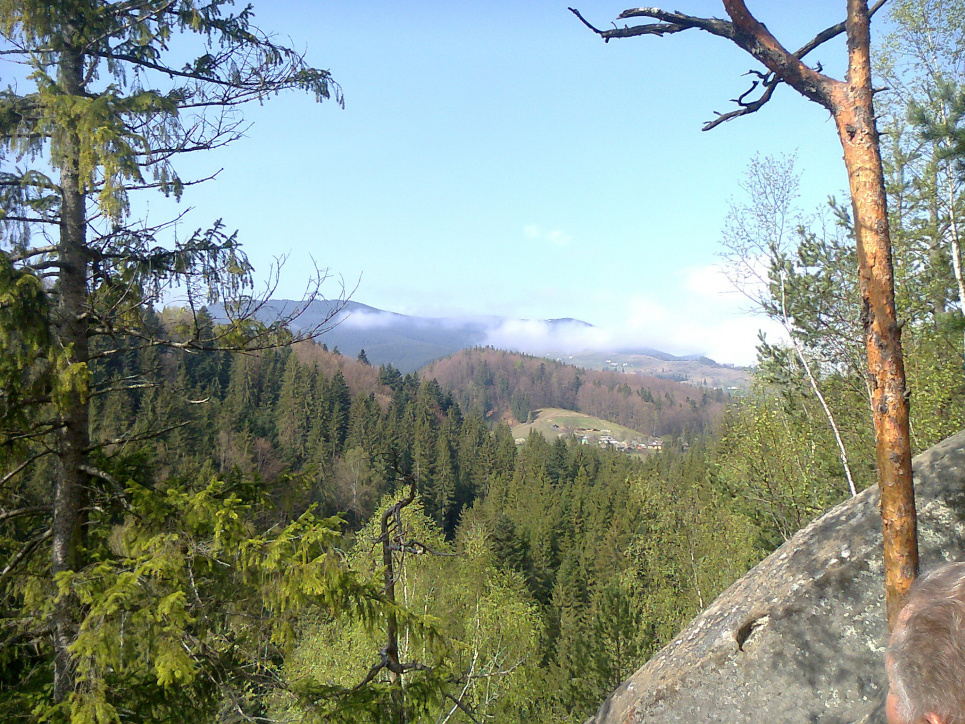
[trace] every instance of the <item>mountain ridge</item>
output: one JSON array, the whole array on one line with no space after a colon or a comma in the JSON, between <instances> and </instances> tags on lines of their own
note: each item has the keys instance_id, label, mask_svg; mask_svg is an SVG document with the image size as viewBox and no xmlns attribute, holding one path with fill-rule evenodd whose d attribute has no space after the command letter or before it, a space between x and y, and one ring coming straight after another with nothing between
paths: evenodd
<instances>
[{"instance_id":1,"label":"mountain ridge","mask_svg":"<svg viewBox=\"0 0 965 724\"><path fill-rule=\"evenodd\" d=\"M675 355L649 346L595 349L576 342L580 333L599 329L588 322L569 317L540 320L513 318L488 315L457 317L424 317L393 312L355 301L315 300L307 303L279 299L251 305L256 318L266 323L282 320L300 311L290 324L295 333L311 330L321 325L328 328L317 340L331 348L337 347L343 355L355 356L364 349L368 360L375 365L391 364L402 372L414 371L464 349L489 346L567 361L566 356L586 353L646 357L670 364L681 362L703 365L709 368L726 367L701 354ZM217 322L228 319L224 308L216 304L209 307L209 312ZM606 370L606 363L588 365Z\"/></svg>"}]
</instances>

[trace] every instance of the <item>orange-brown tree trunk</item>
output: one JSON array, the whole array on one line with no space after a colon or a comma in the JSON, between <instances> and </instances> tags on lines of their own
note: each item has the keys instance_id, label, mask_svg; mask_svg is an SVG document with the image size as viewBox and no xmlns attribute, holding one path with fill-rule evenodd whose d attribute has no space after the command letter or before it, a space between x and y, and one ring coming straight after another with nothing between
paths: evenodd
<instances>
[{"instance_id":1,"label":"orange-brown tree trunk","mask_svg":"<svg viewBox=\"0 0 965 724\"><path fill-rule=\"evenodd\" d=\"M571 9L581 21L605 39L668 34L697 29L732 42L763 64L770 71L737 101L739 108L704 125L705 131L731 119L758 111L770 98L775 88L782 83L832 112L842 142L851 191L870 381L872 390L877 465L883 525L886 602L889 627L893 627L905 595L918 571L917 527L911 466L908 411L899 327L896 317L890 238L882 167L872 97L870 54L870 16L868 0L847 0L847 20L822 31L796 52L789 52L749 10L744 0L720 0L729 19L698 17L654 7L638 7L624 11L619 19L648 18L646 23L603 30L592 27L577 10ZM849 61L846 81L836 80L802 62L805 55L843 32L847 33ZM745 100L760 85L760 97L752 101ZM875 0L874 10L881 9L886 0Z\"/></svg>"},{"instance_id":2,"label":"orange-brown tree trunk","mask_svg":"<svg viewBox=\"0 0 965 724\"><path fill-rule=\"evenodd\" d=\"M847 0L848 73L845 82L834 80L807 66L796 55L788 52L748 11L743 0L721 0L738 33L731 39L764 63L778 77L807 98L829 108L834 118L844 153L851 194L869 375L872 392L872 409L876 440L876 456L883 528L886 610L889 628L893 628L908 589L918 574L917 522L911 464L908 399L895 302L891 245L882 165L874 112L870 52L870 16L867 0Z\"/></svg>"},{"instance_id":3,"label":"orange-brown tree trunk","mask_svg":"<svg viewBox=\"0 0 965 724\"><path fill-rule=\"evenodd\" d=\"M876 454L883 526L886 605L889 628L893 628L905 594L918 572L917 521L911 463L908 402L899 327L896 316L892 256L882 165L873 105L868 8L866 1L848 0L848 32L849 72L845 82L834 86L832 92L833 112L847 167L852 204L869 373L872 387L872 405L876 439Z\"/></svg>"}]
</instances>

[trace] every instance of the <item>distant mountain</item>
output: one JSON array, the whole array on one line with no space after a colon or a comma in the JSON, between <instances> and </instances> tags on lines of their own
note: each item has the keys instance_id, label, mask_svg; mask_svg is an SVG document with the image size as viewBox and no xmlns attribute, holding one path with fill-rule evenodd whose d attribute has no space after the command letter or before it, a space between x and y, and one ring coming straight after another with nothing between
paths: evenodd
<instances>
[{"instance_id":1,"label":"distant mountain","mask_svg":"<svg viewBox=\"0 0 965 724\"><path fill-rule=\"evenodd\" d=\"M338 348L343 355L355 357L364 348L368 360L374 365L391 364L403 372L411 372L435 360L449 355L461 349L485 344L487 330L499 323L495 320L468 320L415 317L382 310L352 300L340 306L334 301L319 300L307 304L291 325L293 331L301 332L322 326L328 330L316 340L330 349ZM289 300L273 300L262 306L257 315L260 320L268 323L292 314L300 309L299 303ZM218 305L208 309L217 321L225 318L223 308Z\"/></svg>"},{"instance_id":2,"label":"distant mountain","mask_svg":"<svg viewBox=\"0 0 965 724\"><path fill-rule=\"evenodd\" d=\"M641 355L668 362L687 361L693 361L712 366L719 366L717 362L703 355L697 354L679 356L670 354L650 347L644 347L642 348L630 348L617 350L617 354L628 355Z\"/></svg>"},{"instance_id":3,"label":"distant mountain","mask_svg":"<svg viewBox=\"0 0 965 724\"><path fill-rule=\"evenodd\" d=\"M573 318L560 318L554 319L546 320L547 324L554 326L565 325L572 325L581 326L587 328L591 328L595 325Z\"/></svg>"},{"instance_id":4,"label":"distant mountain","mask_svg":"<svg viewBox=\"0 0 965 724\"><path fill-rule=\"evenodd\" d=\"M730 378L717 382L718 375L704 375L704 368L716 367L718 363L699 355L681 357L650 348L613 352L599 351L600 330L587 322L571 318L528 320L489 316L465 318L439 318L411 316L383 310L354 301L340 303L320 299L306 305L290 300L272 300L262 305L256 314L260 320L269 323L300 312L291 325L294 331L301 332L322 326L328 329L317 341L333 349L337 346L342 355L356 357L362 348L372 365L391 364L403 372L410 372L464 349L489 346L559 359L563 362L601 369L612 369L614 365L607 357L657 361L664 366L651 371L658 376L714 386L731 386ZM208 309L217 321L225 319L224 309L218 304ZM688 367L686 372L675 369L678 362Z\"/></svg>"}]
</instances>

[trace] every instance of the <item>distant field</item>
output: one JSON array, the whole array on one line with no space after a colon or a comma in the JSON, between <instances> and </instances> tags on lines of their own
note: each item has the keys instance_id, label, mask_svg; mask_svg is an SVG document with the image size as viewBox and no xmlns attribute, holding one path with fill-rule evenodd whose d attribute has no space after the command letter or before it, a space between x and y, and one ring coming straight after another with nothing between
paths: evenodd
<instances>
[{"instance_id":1,"label":"distant field","mask_svg":"<svg viewBox=\"0 0 965 724\"><path fill-rule=\"evenodd\" d=\"M650 438L649 434L627 428L605 420L570 410L554 408L537 409L534 422L515 426L511 430L516 439L527 437L531 430L535 430L548 440L552 441L561 436L575 435L579 437L585 435L589 437L591 442L596 443L601 435L608 435L621 442L639 441L644 442Z\"/></svg>"}]
</instances>

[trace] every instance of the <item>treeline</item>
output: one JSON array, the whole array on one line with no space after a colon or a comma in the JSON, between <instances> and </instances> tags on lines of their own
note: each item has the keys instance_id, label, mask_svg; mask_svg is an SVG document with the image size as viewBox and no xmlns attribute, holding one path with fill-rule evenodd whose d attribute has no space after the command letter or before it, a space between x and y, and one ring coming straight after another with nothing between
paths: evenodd
<instances>
[{"instance_id":1,"label":"treeline","mask_svg":"<svg viewBox=\"0 0 965 724\"><path fill-rule=\"evenodd\" d=\"M712 428L726 405L727 397L723 390L706 389L646 375L629 375L581 369L542 358L490 348L477 348L462 351L431 364L424 371L425 376L434 378L446 389L452 391L457 401L466 409L477 409L488 419L509 419L525 423L531 412L540 408L555 407L579 411L655 436L699 434Z\"/></svg>"}]
</instances>

